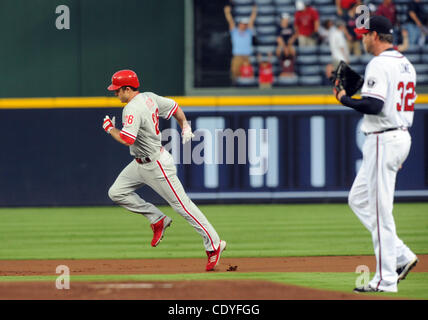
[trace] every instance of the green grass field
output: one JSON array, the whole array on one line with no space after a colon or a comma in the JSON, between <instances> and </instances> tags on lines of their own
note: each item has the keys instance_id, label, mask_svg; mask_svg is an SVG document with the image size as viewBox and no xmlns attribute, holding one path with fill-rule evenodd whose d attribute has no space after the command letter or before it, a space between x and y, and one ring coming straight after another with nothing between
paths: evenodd
<instances>
[{"instance_id":1,"label":"green grass field","mask_svg":"<svg viewBox=\"0 0 428 320\"><path fill-rule=\"evenodd\" d=\"M172 217L174 221L161 245L155 249L150 247L152 232L146 219L140 215L129 213L120 207L83 208L0 208L0 259L106 259L137 258L169 258L204 257L201 238L186 221L168 207L160 207L164 212ZM346 204L299 204L297 205L217 205L200 207L214 226L222 238L228 241L228 250L224 252L224 257L316 256L323 255L374 255L370 236ZM218 272L213 274L186 274L185 279L217 279L232 278L261 279L318 288L349 292L353 287L356 277L356 273L271 273L267 274L225 273ZM428 254L428 203L395 204L394 213L398 234L416 254ZM409 279L400 284L399 297L428 299L428 273L412 273ZM156 275L114 276L80 276L74 280L92 280L157 279ZM182 279L184 275L168 275L167 280ZM29 280L43 280L49 277L19 277ZM17 277L0 277L0 280L17 280Z\"/></svg>"}]
</instances>

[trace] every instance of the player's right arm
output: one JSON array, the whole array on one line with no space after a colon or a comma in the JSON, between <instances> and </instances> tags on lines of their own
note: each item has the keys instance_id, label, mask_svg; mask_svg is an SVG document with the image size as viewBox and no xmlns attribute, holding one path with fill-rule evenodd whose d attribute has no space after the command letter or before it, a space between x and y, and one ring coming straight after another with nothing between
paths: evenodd
<instances>
[{"instance_id":1,"label":"player's right arm","mask_svg":"<svg viewBox=\"0 0 428 320\"><path fill-rule=\"evenodd\" d=\"M341 90L339 93L335 92L337 99L345 106L350 107L364 114L373 114L371 115L379 114L383 108L387 91L387 85L388 81L381 61L376 58L371 60L366 69L363 86L361 92L362 99L355 99L347 96L345 91Z\"/></svg>"},{"instance_id":2,"label":"player's right arm","mask_svg":"<svg viewBox=\"0 0 428 320\"><path fill-rule=\"evenodd\" d=\"M112 128L110 131L110 134L115 140L124 145L129 146L133 144L135 140L133 141L126 141L122 139L121 132L120 130L116 128Z\"/></svg>"},{"instance_id":3,"label":"player's right arm","mask_svg":"<svg viewBox=\"0 0 428 320\"><path fill-rule=\"evenodd\" d=\"M135 142L141 120L136 111L133 108L129 107L124 111L123 118L123 125L122 130L117 129L114 123L106 116L103 126L104 130L108 133L118 142L124 145L129 146Z\"/></svg>"}]
</instances>

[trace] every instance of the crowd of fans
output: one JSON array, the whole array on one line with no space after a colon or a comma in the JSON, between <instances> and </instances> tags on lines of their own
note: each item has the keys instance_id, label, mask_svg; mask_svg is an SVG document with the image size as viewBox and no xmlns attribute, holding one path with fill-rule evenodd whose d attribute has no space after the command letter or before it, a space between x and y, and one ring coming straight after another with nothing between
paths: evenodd
<instances>
[{"instance_id":1,"label":"crowd of fans","mask_svg":"<svg viewBox=\"0 0 428 320\"><path fill-rule=\"evenodd\" d=\"M397 11L393 0L385 0L376 7L361 0L335 0L336 14L334 19L330 18L323 20L318 11L309 0L296 0L295 5L294 17L286 12L281 13L276 34L276 49L272 52L257 55L258 71L258 81L260 88L270 88L274 80L272 61L273 54L278 59L280 68L278 77L296 77L295 69L296 57L300 48L325 45L330 47L331 57L331 62L325 66L325 75L327 79L341 60L349 63L351 56L361 56L363 52L361 40L354 32L358 15L357 9L359 5L366 4L370 10L370 15L383 15L391 21L394 27L394 40L397 50L404 51L411 45L424 45L428 35L428 14L420 0L409 0L407 7L407 18L402 25L397 17ZM250 79L256 77L250 59L254 52L254 43L257 43L257 34L255 30L255 23L257 15L257 1L253 2L251 15L236 21L232 14L231 5L226 5L224 9L226 19L229 25L232 47L231 76L233 85L239 78ZM230 0L232 5L234 0Z\"/></svg>"}]
</instances>

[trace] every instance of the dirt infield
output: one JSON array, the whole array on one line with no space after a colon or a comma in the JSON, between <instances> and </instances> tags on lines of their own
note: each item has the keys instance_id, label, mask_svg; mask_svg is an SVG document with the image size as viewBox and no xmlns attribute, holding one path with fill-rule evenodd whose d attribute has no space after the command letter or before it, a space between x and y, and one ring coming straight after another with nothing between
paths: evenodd
<instances>
[{"instance_id":1,"label":"dirt infield","mask_svg":"<svg viewBox=\"0 0 428 320\"><path fill-rule=\"evenodd\" d=\"M320 300L331 299L385 299L385 297L361 295L311 289L263 281L243 280L238 281L230 280L217 280L213 281L123 282L80 282L74 281L70 290L56 290L54 282L0 282L0 299L129 299L173 300L186 299L198 300L213 299L227 300L234 299L256 300L265 299L273 300L312 299ZM0 276L15 276L44 275L59 276L55 273L57 265L65 265L69 267L71 275L143 274L170 274L203 273L206 259L143 259L121 260L0 260ZM367 265L371 270L375 270L375 260L373 256L333 256L331 257L289 257L267 258L223 258L215 271L222 272L247 272L355 272L357 265ZM428 272L428 255L420 255L418 264L411 272Z\"/></svg>"}]
</instances>

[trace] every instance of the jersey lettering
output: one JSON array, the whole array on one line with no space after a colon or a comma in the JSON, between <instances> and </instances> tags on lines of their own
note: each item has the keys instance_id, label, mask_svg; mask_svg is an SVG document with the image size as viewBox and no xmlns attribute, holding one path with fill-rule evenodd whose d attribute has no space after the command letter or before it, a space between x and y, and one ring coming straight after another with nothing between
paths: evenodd
<instances>
[{"instance_id":1,"label":"jersey lettering","mask_svg":"<svg viewBox=\"0 0 428 320\"><path fill-rule=\"evenodd\" d=\"M157 107L155 113L152 114L152 119L155 126L156 135L159 135L160 132L159 127L159 112Z\"/></svg>"}]
</instances>

